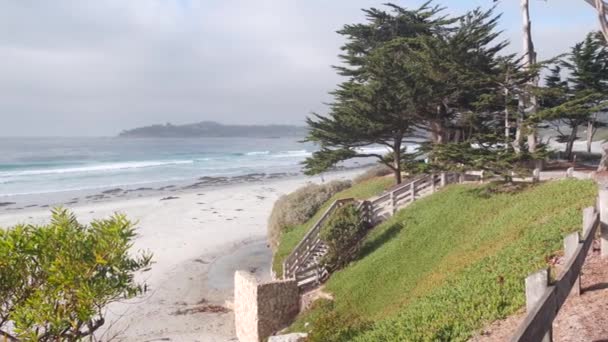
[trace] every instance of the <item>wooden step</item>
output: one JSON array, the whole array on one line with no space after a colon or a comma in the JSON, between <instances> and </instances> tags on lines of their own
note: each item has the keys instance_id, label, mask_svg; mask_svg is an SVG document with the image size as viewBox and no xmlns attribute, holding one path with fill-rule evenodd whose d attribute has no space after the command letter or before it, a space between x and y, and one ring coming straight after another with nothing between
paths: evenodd
<instances>
[{"instance_id":1,"label":"wooden step","mask_svg":"<svg viewBox=\"0 0 608 342\"><path fill-rule=\"evenodd\" d=\"M297 282L297 284L299 288L303 288L308 287L312 285L316 285L317 281L317 277L316 276L314 277L310 277Z\"/></svg>"}]
</instances>

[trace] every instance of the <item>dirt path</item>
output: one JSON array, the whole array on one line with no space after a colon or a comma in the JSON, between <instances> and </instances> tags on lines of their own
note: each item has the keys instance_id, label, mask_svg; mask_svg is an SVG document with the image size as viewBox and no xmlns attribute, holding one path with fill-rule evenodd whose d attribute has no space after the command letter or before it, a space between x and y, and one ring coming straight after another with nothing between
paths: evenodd
<instances>
[{"instance_id":1,"label":"dirt path","mask_svg":"<svg viewBox=\"0 0 608 342\"><path fill-rule=\"evenodd\" d=\"M602 260L599 255L599 242L595 240L593 249L589 254L583 267L581 284L583 291L582 296L569 296L553 325L553 335L554 341L575 342L604 342L608 341L608 259ZM519 326L525 315L523 311L506 319L495 322L481 331L478 336L473 337L470 342L489 342L508 341L515 329Z\"/></svg>"}]
</instances>

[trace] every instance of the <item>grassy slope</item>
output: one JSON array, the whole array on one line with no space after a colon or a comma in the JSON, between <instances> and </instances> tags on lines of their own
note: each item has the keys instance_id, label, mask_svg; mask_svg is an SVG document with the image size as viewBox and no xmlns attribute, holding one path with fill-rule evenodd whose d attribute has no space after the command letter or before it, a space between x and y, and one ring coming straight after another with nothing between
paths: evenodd
<instances>
[{"instance_id":1,"label":"grassy slope","mask_svg":"<svg viewBox=\"0 0 608 342\"><path fill-rule=\"evenodd\" d=\"M338 199L350 198L365 199L380 194L394 183L393 177L384 177L370 180L354 185L350 188L336 194L322 206L315 216L304 224L291 228L281 236L281 240L278 248L275 254L273 262L273 269L278 275L282 275L282 265L283 261L291 252L312 226L332 203Z\"/></svg>"},{"instance_id":2,"label":"grassy slope","mask_svg":"<svg viewBox=\"0 0 608 342\"><path fill-rule=\"evenodd\" d=\"M546 265L546 260L560 250L563 235L581 227L581 209L594 203L595 187L591 182L569 180L546 183L514 194L489 194L474 186L452 186L435 195L421 200L401 211L389 221L375 229L365 242L362 258L344 270L333 275L327 285L327 290L335 295L334 309L323 306L299 319L295 327L301 330L303 321L315 321L315 317L326 315L333 321L349 322L360 320L373 323L353 339L363 341L397 341L466 340L475 330L487 323L515 312L524 304L523 280L526 275Z\"/></svg>"}]
</instances>

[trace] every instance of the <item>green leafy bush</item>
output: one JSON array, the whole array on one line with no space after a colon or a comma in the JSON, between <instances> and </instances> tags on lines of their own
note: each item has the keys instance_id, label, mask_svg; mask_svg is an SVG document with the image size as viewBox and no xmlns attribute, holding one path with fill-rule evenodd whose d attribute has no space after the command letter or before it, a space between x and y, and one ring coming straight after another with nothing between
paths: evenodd
<instances>
[{"instance_id":1,"label":"green leafy bush","mask_svg":"<svg viewBox=\"0 0 608 342\"><path fill-rule=\"evenodd\" d=\"M133 273L151 264L151 255L146 253L133 257L128 254L136 235L133 223L124 216L116 214L108 219L94 221L88 226L79 224L73 214L63 209L57 209L52 212L52 221L45 226L22 225L0 230L0 335L11 341L76 341L90 335L104 324L103 308L109 303L136 296L144 291L144 287L133 280Z\"/></svg>"},{"instance_id":2,"label":"green leafy bush","mask_svg":"<svg viewBox=\"0 0 608 342\"><path fill-rule=\"evenodd\" d=\"M336 194L326 201L317 211L314 216L302 224L295 226L283 231L280 236L280 242L273 255L273 270L277 276L281 276L283 271L282 266L283 262L288 255L292 252L295 247L318 220L325 211L335 200L348 198L365 199L375 196L385 191L389 188L394 185L394 179L391 177L379 177L355 185Z\"/></svg>"},{"instance_id":3,"label":"green leafy bush","mask_svg":"<svg viewBox=\"0 0 608 342\"><path fill-rule=\"evenodd\" d=\"M370 328L372 323L352 314L345 314L337 312L334 308L334 304L331 300L320 299L314 303L312 309L319 313L316 317L311 317L314 328L310 332L307 341L314 342L350 341L365 330Z\"/></svg>"},{"instance_id":4,"label":"green leafy bush","mask_svg":"<svg viewBox=\"0 0 608 342\"><path fill-rule=\"evenodd\" d=\"M335 210L335 211L321 230L321 239L329 246L329 251L323 259L325 266L331 269L337 269L346 265L355 255L365 234L366 228L362 221L359 210L352 204L347 204Z\"/></svg>"},{"instance_id":5,"label":"green leafy bush","mask_svg":"<svg viewBox=\"0 0 608 342\"><path fill-rule=\"evenodd\" d=\"M295 226L302 224L311 218L318 211L321 206L335 194L351 186L351 181L334 181L324 184L310 184L298 189L291 193L280 197L275 203L268 222L268 237L272 248L276 250L280 238L283 231Z\"/></svg>"}]
</instances>

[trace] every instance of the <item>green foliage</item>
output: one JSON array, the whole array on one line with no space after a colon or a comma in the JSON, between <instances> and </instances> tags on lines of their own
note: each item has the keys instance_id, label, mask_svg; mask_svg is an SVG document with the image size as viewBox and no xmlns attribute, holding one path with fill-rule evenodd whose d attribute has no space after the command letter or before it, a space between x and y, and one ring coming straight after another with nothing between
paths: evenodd
<instances>
[{"instance_id":1,"label":"green foliage","mask_svg":"<svg viewBox=\"0 0 608 342\"><path fill-rule=\"evenodd\" d=\"M316 115L306 121L310 129L307 140L320 144L321 150L305 161L305 168L308 173L322 172L343 160L359 157L374 157L395 171L397 182L401 182L400 171L405 170L415 173L430 170L411 155L407 155L403 145L409 142L427 140L436 145L455 143L451 148L467 147L467 151L473 151L480 140L487 145L491 140L482 140L504 130L504 121L496 119L502 109L510 107L526 83L538 73L536 66L524 71L513 56L499 57L507 43L499 40L500 32L497 27L500 16L494 14L493 9L486 11L475 9L460 17L443 16L442 8L430 6L430 2L419 9L409 10L389 3L389 12L374 9L366 10L367 23L346 26L339 33L347 37L341 57L346 66L337 68L340 74L350 77L333 92L334 98L327 116ZM360 146L379 145L386 146L390 152L382 155L361 152ZM508 164L514 158L499 152L494 159L505 156L506 160L497 160L493 168L498 168L498 164ZM442 163L456 163L449 159L444 159ZM502 145L511 143L501 138Z\"/></svg>"},{"instance_id":2,"label":"green foliage","mask_svg":"<svg viewBox=\"0 0 608 342\"><path fill-rule=\"evenodd\" d=\"M598 120L598 113L605 109L608 98L608 52L602 37L597 33L590 33L583 42L576 44L571 50L566 59L561 61L551 69L551 74L545 78L546 86L540 92L540 96L544 109L530 119L535 122L546 121L558 132L558 141L567 143L566 148L567 157L571 158L573 142L578 138L577 134L579 125L591 123L591 132L586 133L593 135L599 126L606 126L605 122ZM568 79L561 79L562 67L569 73ZM563 132L563 126L566 126L569 131Z\"/></svg>"},{"instance_id":3,"label":"green foliage","mask_svg":"<svg viewBox=\"0 0 608 342\"><path fill-rule=\"evenodd\" d=\"M390 163L389 158L400 161L405 141L404 136L413 134L412 114L413 110L413 92L400 81L404 74L397 64L401 57L398 52L387 51L383 54L378 53L383 46L399 38L413 38L419 35L430 35L442 25L447 25L454 21L438 16L440 9L427 4L416 10L409 10L389 3L389 12L374 9L364 10L366 17L366 23L346 26L338 32L347 39L340 56L345 66L336 68L341 75L349 77L333 92L334 100L330 105L330 112L328 116L315 115L306 121L310 129L307 140L319 144L321 149L305 162L305 169L308 174L321 172L343 160L361 157L373 157L396 171L397 182L400 182L400 163ZM358 148L370 145L384 145L391 151L387 154L369 153L363 152Z\"/></svg>"},{"instance_id":4,"label":"green foliage","mask_svg":"<svg viewBox=\"0 0 608 342\"><path fill-rule=\"evenodd\" d=\"M372 326L361 331L358 323L350 327L347 320L341 320L334 327L342 331L355 331L357 336L311 339L318 341L466 341L478 328L514 313L524 305L524 278L530 273L547 266L547 261L562 249L562 237L580 227L581 209L594 203L597 188L592 181L563 180L545 183L511 191L498 191L498 185L453 185L436 194L417 201L368 234L360 252L360 259L332 275L325 287L335 298L334 305L317 308L300 316L294 326L303 330L306 322L312 323L305 329L315 332L315 317L354 317L356 321L373 322ZM322 330L331 331L329 326Z\"/></svg>"},{"instance_id":5,"label":"green foliage","mask_svg":"<svg viewBox=\"0 0 608 342\"><path fill-rule=\"evenodd\" d=\"M475 171L483 170L488 172L488 175L500 175L504 177L508 180L511 176L511 172L522 175L529 174L530 172L527 164L534 160L542 160L549 156L545 146L539 145L535 153L531 154L524 150L517 152L509 146L505 148L500 143L503 137L495 135L486 135L481 138L473 137L466 142L443 144L426 144L421 147L421 150L426 152L432 161L427 166L427 170L442 171L452 171L461 172L474 170Z\"/></svg>"},{"instance_id":6,"label":"green foliage","mask_svg":"<svg viewBox=\"0 0 608 342\"><path fill-rule=\"evenodd\" d=\"M366 226L362 221L361 214L354 204L347 204L337 209L322 228L320 234L322 240L329 248L328 252L324 257L322 263L330 269L335 270L341 268L346 265L356 256L360 243L366 232Z\"/></svg>"},{"instance_id":7,"label":"green foliage","mask_svg":"<svg viewBox=\"0 0 608 342\"><path fill-rule=\"evenodd\" d=\"M74 215L64 209L57 209L52 212L52 221L45 226L22 225L0 230L0 332L6 336L11 335L18 340L39 341L76 341L90 335L104 323L103 308L109 303L133 297L143 292L144 288L133 280L134 272L150 265L152 256L146 253L133 257L128 254L136 235L133 223L124 216L117 214L108 219L94 221L88 226L79 224Z\"/></svg>"},{"instance_id":8,"label":"green foliage","mask_svg":"<svg viewBox=\"0 0 608 342\"><path fill-rule=\"evenodd\" d=\"M281 196L274 204L268 223L268 237L271 247L276 250L281 234L285 231L295 226L303 224L313 216L325 202L337 193L351 187L351 181L333 181L326 184L310 184L300 188L289 194Z\"/></svg>"},{"instance_id":9,"label":"green foliage","mask_svg":"<svg viewBox=\"0 0 608 342\"><path fill-rule=\"evenodd\" d=\"M363 320L358 316L346 313L340 313L333 309L335 304L331 301L321 299L314 303L311 309L319 314L310 318L314 328L309 335L309 341L350 341L362 332L371 327L371 322Z\"/></svg>"},{"instance_id":10,"label":"green foliage","mask_svg":"<svg viewBox=\"0 0 608 342\"><path fill-rule=\"evenodd\" d=\"M273 258L273 270L277 275L281 276L283 271L282 266L283 261L293 250L312 226L335 200L350 198L365 199L380 194L394 184L393 180L389 178L376 178L355 185L334 195L322 205L313 217L304 223L291 227L283 232L280 236L279 243Z\"/></svg>"}]
</instances>

